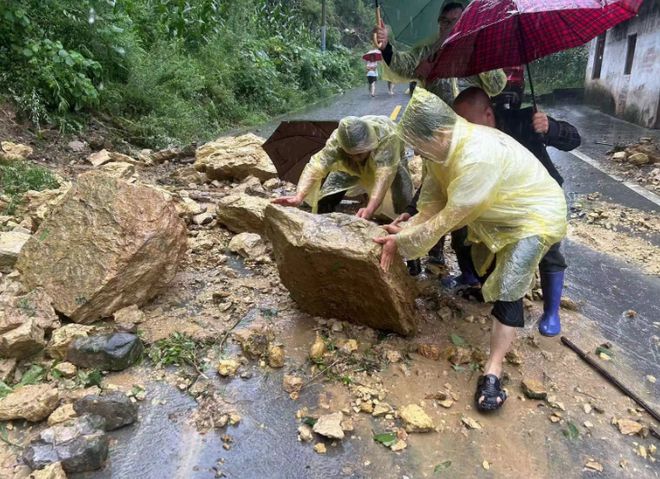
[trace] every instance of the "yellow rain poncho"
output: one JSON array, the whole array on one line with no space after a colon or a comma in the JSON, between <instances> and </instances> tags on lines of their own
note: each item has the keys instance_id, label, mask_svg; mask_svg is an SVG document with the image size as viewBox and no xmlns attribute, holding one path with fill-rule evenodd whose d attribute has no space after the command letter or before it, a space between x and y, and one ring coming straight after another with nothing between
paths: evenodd
<instances>
[{"instance_id":1,"label":"yellow rain poncho","mask_svg":"<svg viewBox=\"0 0 660 479\"><path fill-rule=\"evenodd\" d=\"M471 86L481 87L490 97L498 95L504 90L507 82L506 74L501 68L465 78L437 79L430 83L422 82L421 86L438 96L447 103L451 104L461 91ZM415 71L421 62L439 47L438 42L415 47L408 51L394 51L388 68L394 75L390 76L394 78L398 77L397 81L404 81L417 78Z\"/></svg>"},{"instance_id":2,"label":"yellow rain poncho","mask_svg":"<svg viewBox=\"0 0 660 479\"><path fill-rule=\"evenodd\" d=\"M485 274L496 254L496 268L483 285L485 301L512 301L522 298L531 284L538 263L549 247L566 235L566 202L561 188L532 154L512 138L492 128L472 124L459 117L438 97L420 88L416 90L399 125L400 133L404 139L420 152L425 161L426 173L418 204L419 213L410 220L396 237L399 252L409 260L426 254L444 234L467 225L474 263L480 276Z\"/></svg>"},{"instance_id":3,"label":"yellow rain poncho","mask_svg":"<svg viewBox=\"0 0 660 479\"><path fill-rule=\"evenodd\" d=\"M322 150L313 156L301 174L297 190L312 207L313 211L317 211L318 201L325 196L344 191L350 196L366 193L372 198L382 198L381 207L374 213L392 219L405 210L412 197L412 183L404 157L404 145L397 133L395 123L385 116L365 116L363 117L347 117L342 119ZM350 155L359 155L369 153L365 160L356 160Z\"/></svg>"}]
</instances>

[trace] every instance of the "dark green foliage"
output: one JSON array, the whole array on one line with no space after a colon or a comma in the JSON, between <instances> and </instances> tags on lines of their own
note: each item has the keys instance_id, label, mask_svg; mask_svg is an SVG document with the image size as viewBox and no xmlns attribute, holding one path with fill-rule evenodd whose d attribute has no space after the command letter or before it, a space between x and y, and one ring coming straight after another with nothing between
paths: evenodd
<instances>
[{"instance_id":1,"label":"dark green foliage","mask_svg":"<svg viewBox=\"0 0 660 479\"><path fill-rule=\"evenodd\" d=\"M556 53L533 62L530 66L536 94L542 94L549 93L556 89L569 88L579 88L584 86L586 68L588 57L588 49L585 46ZM530 92L529 83L526 86L526 92ZM527 71L524 76L527 78Z\"/></svg>"},{"instance_id":2,"label":"dark green foliage","mask_svg":"<svg viewBox=\"0 0 660 479\"><path fill-rule=\"evenodd\" d=\"M64 128L79 127L89 112L109 113L129 134L131 141L153 146L206 139L229 127L253 123L302 106L354 84L361 69L360 57L348 49L368 40L372 12L364 1L328 0L328 51L320 52L321 0L0 0L0 91L7 91L23 114L35 124L54 122Z\"/></svg>"}]
</instances>

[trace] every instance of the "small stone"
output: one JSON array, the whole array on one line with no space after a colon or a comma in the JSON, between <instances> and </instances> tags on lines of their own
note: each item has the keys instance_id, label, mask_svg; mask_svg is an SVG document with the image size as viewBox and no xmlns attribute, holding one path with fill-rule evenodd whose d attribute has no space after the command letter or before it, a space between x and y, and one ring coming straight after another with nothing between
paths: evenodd
<instances>
[{"instance_id":1,"label":"small stone","mask_svg":"<svg viewBox=\"0 0 660 479\"><path fill-rule=\"evenodd\" d=\"M126 180L130 179L135 173L135 168L133 164L126 162L113 162L102 165L99 170L113 177Z\"/></svg>"},{"instance_id":2,"label":"small stone","mask_svg":"<svg viewBox=\"0 0 660 479\"><path fill-rule=\"evenodd\" d=\"M309 352L309 356L311 360L316 361L321 360L326 351L326 347L325 343L321 337L317 335L314 342L311 346Z\"/></svg>"},{"instance_id":3,"label":"small stone","mask_svg":"<svg viewBox=\"0 0 660 479\"><path fill-rule=\"evenodd\" d=\"M319 454L326 454L327 450L325 444L321 443L317 443L314 447L314 451Z\"/></svg>"},{"instance_id":4,"label":"small stone","mask_svg":"<svg viewBox=\"0 0 660 479\"><path fill-rule=\"evenodd\" d=\"M626 159L627 155L628 154L624 151L617 151L619 152L615 152L612 156L612 159L615 161L623 161Z\"/></svg>"},{"instance_id":5,"label":"small stone","mask_svg":"<svg viewBox=\"0 0 660 479\"><path fill-rule=\"evenodd\" d=\"M387 403L383 402L379 402L373 409L372 413L372 416L376 417L383 416L389 413L393 410L391 406Z\"/></svg>"},{"instance_id":6,"label":"small stone","mask_svg":"<svg viewBox=\"0 0 660 479\"><path fill-rule=\"evenodd\" d=\"M449 357L449 361L454 365L469 364L472 360L472 351L469 347L453 346Z\"/></svg>"},{"instance_id":7,"label":"small stone","mask_svg":"<svg viewBox=\"0 0 660 479\"><path fill-rule=\"evenodd\" d=\"M284 375L283 380L283 387L284 391L291 393L298 392L300 391L303 385L303 379L299 377L292 375Z\"/></svg>"},{"instance_id":8,"label":"small stone","mask_svg":"<svg viewBox=\"0 0 660 479\"><path fill-rule=\"evenodd\" d=\"M522 355L515 349L510 350L505 356L506 361L511 364L514 365L521 365L523 360Z\"/></svg>"},{"instance_id":9,"label":"small stone","mask_svg":"<svg viewBox=\"0 0 660 479\"><path fill-rule=\"evenodd\" d=\"M633 435L638 434L642 431L643 427L641 424L635 421L624 419L619 419L616 423L618 427L620 432L625 435Z\"/></svg>"},{"instance_id":10,"label":"small stone","mask_svg":"<svg viewBox=\"0 0 660 479\"><path fill-rule=\"evenodd\" d=\"M422 356L428 359L437 361L441 358L442 352L439 346L432 344L425 343L423 344L419 344L417 348L417 352Z\"/></svg>"},{"instance_id":11,"label":"small stone","mask_svg":"<svg viewBox=\"0 0 660 479\"><path fill-rule=\"evenodd\" d=\"M431 418L428 415L421 407L415 404L411 404L406 406L405 406L399 410L399 415L404 423L406 432L428 432L434 430L434 425Z\"/></svg>"},{"instance_id":12,"label":"small stone","mask_svg":"<svg viewBox=\"0 0 660 479\"><path fill-rule=\"evenodd\" d=\"M75 140L68 142L67 146L70 150L76 153L80 153L84 151L87 145L84 142L76 140Z\"/></svg>"},{"instance_id":13,"label":"small stone","mask_svg":"<svg viewBox=\"0 0 660 479\"><path fill-rule=\"evenodd\" d=\"M285 357L284 348L281 346L276 346L274 345L269 347L268 354L268 363L271 368L280 368L284 366L285 362Z\"/></svg>"},{"instance_id":14,"label":"small stone","mask_svg":"<svg viewBox=\"0 0 660 479\"><path fill-rule=\"evenodd\" d=\"M0 143L0 158L4 157L5 159L15 161L25 160L28 157L33 153L33 149L29 146L23 144L10 142L11 141L4 141Z\"/></svg>"},{"instance_id":15,"label":"small stone","mask_svg":"<svg viewBox=\"0 0 660 479\"><path fill-rule=\"evenodd\" d=\"M592 406L588 403L584 403L586 404L583 404L583 409L586 414L590 414L592 410Z\"/></svg>"},{"instance_id":16,"label":"small stone","mask_svg":"<svg viewBox=\"0 0 660 479\"><path fill-rule=\"evenodd\" d=\"M73 364L69 362L60 362L52 368L59 373L62 377L67 378L71 378L75 376L77 372L77 367Z\"/></svg>"},{"instance_id":17,"label":"small stone","mask_svg":"<svg viewBox=\"0 0 660 479\"><path fill-rule=\"evenodd\" d=\"M13 269L18 257L24 246L30 238L32 236L23 232L8 231L6 232L0 232L0 272L5 273L10 273Z\"/></svg>"},{"instance_id":18,"label":"small stone","mask_svg":"<svg viewBox=\"0 0 660 479\"><path fill-rule=\"evenodd\" d=\"M89 155L87 159L94 167L98 167L112 161L112 158L110 154L105 148L101 150L93 153Z\"/></svg>"},{"instance_id":19,"label":"small stone","mask_svg":"<svg viewBox=\"0 0 660 479\"><path fill-rule=\"evenodd\" d=\"M350 354L358 350L358 344L357 340L353 339L348 339L340 348L341 351L346 354Z\"/></svg>"},{"instance_id":20,"label":"small stone","mask_svg":"<svg viewBox=\"0 0 660 479\"><path fill-rule=\"evenodd\" d=\"M647 375L646 378L650 383L654 384L656 383L656 379L655 376L651 375Z\"/></svg>"},{"instance_id":21,"label":"small stone","mask_svg":"<svg viewBox=\"0 0 660 479\"><path fill-rule=\"evenodd\" d=\"M301 441L306 442L311 442L313 439L313 435L311 427L305 424L304 424L300 426L299 425L298 431L299 437Z\"/></svg>"},{"instance_id":22,"label":"small stone","mask_svg":"<svg viewBox=\"0 0 660 479\"><path fill-rule=\"evenodd\" d=\"M230 414L229 412L229 423L231 426L235 426L240 423L241 419L242 419L240 415L239 414L235 412L231 412Z\"/></svg>"},{"instance_id":23,"label":"small stone","mask_svg":"<svg viewBox=\"0 0 660 479\"><path fill-rule=\"evenodd\" d=\"M369 414L373 414L374 409L374 405L372 401L365 401L360 403L359 411L362 412Z\"/></svg>"},{"instance_id":24,"label":"small stone","mask_svg":"<svg viewBox=\"0 0 660 479\"><path fill-rule=\"evenodd\" d=\"M447 399L443 400L439 400L438 403L441 406L445 408L452 408L450 407L454 404L454 400L450 399Z\"/></svg>"},{"instance_id":25,"label":"small stone","mask_svg":"<svg viewBox=\"0 0 660 479\"><path fill-rule=\"evenodd\" d=\"M34 471L30 474L29 479L68 479L60 461L48 465L42 469Z\"/></svg>"},{"instance_id":26,"label":"small stone","mask_svg":"<svg viewBox=\"0 0 660 479\"><path fill-rule=\"evenodd\" d=\"M593 471L603 472L604 469L602 465L598 462L593 460L590 460L586 462L585 467L586 469L595 470Z\"/></svg>"},{"instance_id":27,"label":"small stone","mask_svg":"<svg viewBox=\"0 0 660 479\"><path fill-rule=\"evenodd\" d=\"M213 214L212 214L208 212L206 212L193 216L192 220L194 224L199 225L204 225L208 224L212 222L214 218Z\"/></svg>"},{"instance_id":28,"label":"small stone","mask_svg":"<svg viewBox=\"0 0 660 479\"><path fill-rule=\"evenodd\" d=\"M77 416L72 404L70 402L59 407L52 412L48 418L47 423L50 427L51 426L62 423Z\"/></svg>"},{"instance_id":29,"label":"small stone","mask_svg":"<svg viewBox=\"0 0 660 479\"><path fill-rule=\"evenodd\" d=\"M48 417L57 407L59 400L59 395L58 390L47 384L20 386L0 400L0 421L5 421L17 419L25 419L31 422L38 422Z\"/></svg>"},{"instance_id":30,"label":"small stone","mask_svg":"<svg viewBox=\"0 0 660 479\"><path fill-rule=\"evenodd\" d=\"M233 359L223 359L218 362L217 369L219 374L223 377L234 377L237 371L240 366L240 364L237 360Z\"/></svg>"},{"instance_id":31,"label":"small stone","mask_svg":"<svg viewBox=\"0 0 660 479\"><path fill-rule=\"evenodd\" d=\"M604 352L600 352L598 355L600 359L604 360L605 361L610 361L611 359L611 357L605 353Z\"/></svg>"},{"instance_id":32,"label":"small stone","mask_svg":"<svg viewBox=\"0 0 660 479\"><path fill-rule=\"evenodd\" d=\"M403 450L407 448L407 442L403 440L399 439L398 439L396 443L389 447L392 451L397 452Z\"/></svg>"},{"instance_id":33,"label":"small stone","mask_svg":"<svg viewBox=\"0 0 660 479\"><path fill-rule=\"evenodd\" d=\"M543 400L547 398L547 391L544 385L539 380L525 378L521 382L521 387L524 393L528 398L532 399Z\"/></svg>"},{"instance_id":34,"label":"small stone","mask_svg":"<svg viewBox=\"0 0 660 479\"><path fill-rule=\"evenodd\" d=\"M482 463L482 465L483 469L488 470L490 469L490 465L488 461L486 460L485 459Z\"/></svg>"},{"instance_id":35,"label":"small stone","mask_svg":"<svg viewBox=\"0 0 660 479\"><path fill-rule=\"evenodd\" d=\"M336 439L344 439L344 432L341 426L341 423L343 419L343 415L340 411L335 413L320 416L312 428L314 432L325 437Z\"/></svg>"},{"instance_id":36,"label":"small stone","mask_svg":"<svg viewBox=\"0 0 660 479\"><path fill-rule=\"evenodd\" d=\"M481 424L472 418L468 416L463 416L461 419L462 423L469 429L472 429L481 430L482 428Z\"/></svg>"},{"instance_id":37,"label":"small stone","mask_svg":"<svg viewBox=\"0 0 660 479\"><path fill-rule=\"evenodd\" d=\"M353 419L349 417L345 417L341 422L341 427L344 432L351 432L354 430L354 426Z\"/></svg>"},{"instance_id":38,"label":"small stone","mask_svg":"<svg viewBox=\"0 0 660 479\"><path fill-rule=\"evenodd\" d=\"M69 346L67 353L67 360L79 367L88 368L96 368L102 370L120 371L129 367L139 359L143 351L142 341L135 334L127 333L114 333L110 334L76 338Z\"/></svg>"},{"instance_id":39,"label":"small stone","mask_svg":"<svg viewBox=\"0 0 660 479\"><path fill-rule=\"evenodd\" d=\"M402 356L400 352L395 350L387 350L385 354L385 356L388 362L392 363L396 363L402 360Z\"/></svg>"},{"instance_id":40,"label":"small stone","mask_svg":"<svg viewBox=\"0 0 660 479\"><path fill-rule=\"evenodd\" d=\"M131 330L134 326L142 323L146 320L146 316L142 310L138 306L134 304L121 309L117 311L113 314L114 320L117 324L123 326L126 330Z\"/></svg>"},{"instance_id":41,"label":"small stone","mask_svg":"<svg viewBox=\"0 0 660 479\"><path fill-rule=\"evenodd\" d=\"M549 416L549 420L553 423L557 423L561 421L561 416L560 416L555 413L553 413L553 414Z\"/></svg>"},{"instance_id":42,"label":"small stone","mask_svg":"<svg viewBox=\"0 0 660 479\"><path fill-rule=\"evenodd\" d=\"M233 237L228 246L229 251L236 253L245 258L255 259L266 254L266 246L260 235L253 233L249 233L241 233Z\"/></svg>"},{"instance_id":43,"label":"small stone","mask_svg":"<svg viewBox=\"0 0 660 479\"><path fill-rule=\"evenodd\" d=\"M138 407L125 393L118 391L104 393L100 395L90 395L77 400L74 404L74 409L78 415L90 414L104 418L106 431L114 430L133 423L137 420L138 414Z\"/></svg>"},{"instance_id":44,"label":"small stone","mask_svg":"<svg viewBox=\"0 0 660 479\"><path fill-rule=\"evenodd\" d=\"M38 440L32 441L23 453L23 460L33 469L39 469L55 462L61 462L63 468L67 473L84 472L98 469L102 467L108 454L109 440L103 429L104 420L97 416L83 416L51 427L41 432Z\"/></svg>"},{"instance_id":45,"label":"small stone","mask_svg":"<svg viewBox=\"0 0 660 479\"><path fill-rule=\"evenodd\" d=\"M638 166L646 165L646 164L650 163L650 159L648 155L640 152L630 155L627 159L628 162Z\"/></svg>"},{"instance_id":46,"label":"small stone","mask_svg":"<svg viewBox=\"0 0 660 479\"><path fill-rule=\"evenodd\" d=\"M591 429L595 426L589 421L585 421L583 424L585 428L590 429Z\"/></svg>"}]
</instances>

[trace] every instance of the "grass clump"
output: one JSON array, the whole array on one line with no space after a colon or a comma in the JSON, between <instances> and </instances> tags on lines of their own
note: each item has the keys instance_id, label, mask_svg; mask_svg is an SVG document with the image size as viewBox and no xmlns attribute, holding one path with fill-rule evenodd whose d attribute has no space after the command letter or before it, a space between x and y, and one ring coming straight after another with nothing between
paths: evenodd
<instances>
[{"instance_id":1,"label":"grass clump","mask_svg":"<svg viewBox=\"0 0 660 479\"><path fill-rule=\"evenodd\" d=\"M17 207L21 204L23 195L29 190L40 191L47 189L54 189L59 187L59 183L55 176L48 169L38 166L33 165L28 162L19 161L15 161L8 164L2 164L0 161L0 194L9 197L9 202L4 207L3 213L11 215L15 214Z\"/></svg>"}]
</instances>

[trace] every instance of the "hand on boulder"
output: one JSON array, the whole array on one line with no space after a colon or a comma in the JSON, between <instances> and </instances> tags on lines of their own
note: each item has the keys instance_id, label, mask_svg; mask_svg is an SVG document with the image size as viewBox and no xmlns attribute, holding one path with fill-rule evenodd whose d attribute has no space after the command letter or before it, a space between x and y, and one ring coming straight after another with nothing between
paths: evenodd
<instances>
[{"instance_id":1,"label":"hand on boulder","mask_svg":"<svg viewBox=\"0 0 660 479\"><path fill-rule=\"evenodd\" d=\"M379 244L383 245L381 256L380 264L383 271L387 272L389 269L394 259L397 250L397 246L395 236L391 234L387 236L374 238L373 241Z\"/></svg>"},{"instance_id":2,"label":"hand on boulder","mask_svg":"<svg viewBox=\"0 0 660 479\"><path fill-rule=\"evenodd\" d=\"M360 208L356 214L357 217L362 218L366 220L370 220L373 215L373 211L372 211L368 208Z\"/></svg>"},{"instance_id":3,"label":"hand on boulder","mask_svg":"<svg viewBox=\"0 0 660 479\"><path fill-rule=\"evenodd\" d=\"M394 223L388 225L384 225L383 228L390 234L396 234L400 232L403 228L399 226Z\"/></svg>"},{"instance_id":4,"label":"hand on boulder","mask_svg":"<svg viewBox=\"0 0 660 479\"><path fill-rule=\"evenodd\" d=\"M297 196L285 196L273 199L271 202L278 205L296 207L300 205L303 200Z\"/></svg>"},{"instance_id":5,"label":"hand on boulder","mask_svg":"<svg viewBox=\"0 0 660 479\"><path fill-rule=\"evenodd\" d=\"M390 226L397 226L399 223L407 221L411 218L411 215L408 213L403 213L397 217L391 224Z\"/></svg>"}]
</instances>

